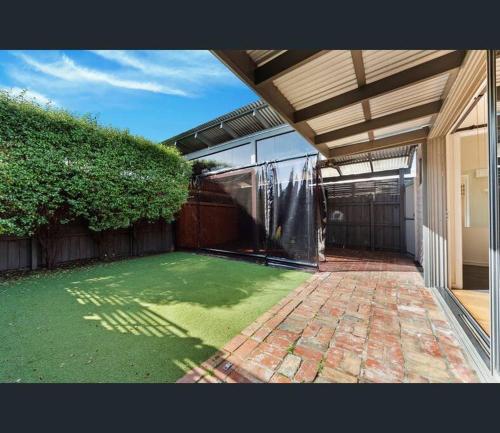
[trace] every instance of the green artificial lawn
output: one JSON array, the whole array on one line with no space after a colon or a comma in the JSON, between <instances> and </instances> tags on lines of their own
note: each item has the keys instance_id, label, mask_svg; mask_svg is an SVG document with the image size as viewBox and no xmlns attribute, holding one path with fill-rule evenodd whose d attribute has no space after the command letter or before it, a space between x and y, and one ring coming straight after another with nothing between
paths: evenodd
<instances>
[{"instance_id":1,"label":"green artificial lawn","mask_svg":"<svg viewBox=\"0 0 500 433\"><path fill-rule=\"evenodd\" d=\"M0 382L173 382L194 366L204 361L234 336L310 276L304 272L279 269L250 263L187 253L174 252L166 254L95 265L83 268L43 272L15 280L0 283Z\"/></svg>"}]
</instances>

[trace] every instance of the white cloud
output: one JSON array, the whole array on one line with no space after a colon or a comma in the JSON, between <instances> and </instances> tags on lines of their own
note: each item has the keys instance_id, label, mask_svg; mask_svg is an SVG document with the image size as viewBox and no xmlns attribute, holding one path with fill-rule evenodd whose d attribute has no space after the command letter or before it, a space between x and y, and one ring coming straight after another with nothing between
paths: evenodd
<instances>
[{"instance_id":1,"label":"white cloud","mask_svg":"<svg viewBox=\"0 0 500 433\"><path fill-rule=\"evenodd\" d=\"M206 51L170 51L138 52L118 50L92 50L93 53L108 60L113 61L123 66L133 68L142 72L146 75L192 82L201 83L205 80L232 79L233 77L228 70Z\"/></svg>"},{"instance_id":2,"label":"white cloud","mask_svg":"<svg viewBox=\"0 0 500 433\"><path fill-rule=\"evenodd\" d=\"M6 92L10 95L14 97L23 97L24 99L33 101L41 105L47 105L49 104L55 106L60 105L55 101L40 93L29 89L23 89L19 87L0 87L0 89Z\"/></svg>"},{"instance_id":3,"label":"white cloud","mask_svg":"<svg viewBox=\"0 0 500 433\"><path fill-rule=\"evenodd\" d=\"M32 57L22 53L15 54L32 68L47 75L63 80L76 83L94 83L103 84L115 87L136 90L148 91L149 92L183 96L189 96L188 92L178 88L155 82L134 80L123 78L115 74L85 67L77 64L66 55L62 55L60 59L52 62L42 62L37 60Z\"/></svg>"}]
</instances>

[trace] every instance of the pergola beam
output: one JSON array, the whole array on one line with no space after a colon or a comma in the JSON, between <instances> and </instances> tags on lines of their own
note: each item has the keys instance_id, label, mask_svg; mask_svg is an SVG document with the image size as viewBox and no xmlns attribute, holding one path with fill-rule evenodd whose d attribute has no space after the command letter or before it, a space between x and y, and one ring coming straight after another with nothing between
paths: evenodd
<instances>
[{"instance_id":1,"label":"pergola beam","mask_svg":"<svg viewBox=\"0 0 500 433\"><path fill-rule=\"evenodd\" d=\"M429 128L422 128L420 129L391 136L373 140L358 143L334 148L331 149L329 153L329 158L343 157L349 155L371 152L382 149L397 147L404 145L422 142L426 139L429 132Z\"/></svg>"},{"instance_id":2,"label":"pergola beam","mask_svg":"<svg viewBox=\"0 0 500 433\"><path fill-rule=\"evenodd\" d=\"M321 144L351 136L367 132L368 131L386 127L438 113L442 105L442 100L436 101L394 113L359 123L335 130L326 133L320 134L315 137L315 144Z\"/></svg>"},{"instance_id":3,"label":"pergola beam","mask_svg":"<svg viewBox=\"0 0 500 433\"><path fill-rule=\"evenodd\" d=\"M433 77L459 67L462 63L465 54L465 50L459 50L439 57L435 59L402 71L393 75L365 85L358 88L302 109L295 111L293 118L296 123L303 122L335 111L385 94L408 86Z\"/></svg>"},{"instance_id":4,"label":"pergola beam","mask_svg":"<svg viewBox=\"0 0 500 433\"><path fill-rule=\"evenodd\" d=\"M254 80L255 85L258 86L270 81L277 79L283 75L292 71L306 63L324 54L324 50L289 50L255 69Z\"/></svg>"}]
</instances>

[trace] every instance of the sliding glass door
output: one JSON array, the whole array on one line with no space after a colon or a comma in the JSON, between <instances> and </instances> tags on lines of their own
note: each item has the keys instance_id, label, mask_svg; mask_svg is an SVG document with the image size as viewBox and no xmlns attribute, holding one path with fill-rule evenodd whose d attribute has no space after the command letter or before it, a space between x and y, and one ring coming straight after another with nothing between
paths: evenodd
<instances>
[{"instance_id":1,"label":"sliding glass door","mask_svg":"<svg viewBox=\"0 0 500 433\"><path fill-rule=\"evenodd\" d=\"M490 358L492 373L496 375L500 375L500 258L500 225L499 180L499 165L500 148L498 137L499 95L500 77L500 70L499 51L490 49L487 56L488 80L488 103L487 107L488 121L489 179L488 193L489 199L489 218L490 222L489 255L490 312L491 318L490 328L491 342Z\"/></svg>"}]
</instances>

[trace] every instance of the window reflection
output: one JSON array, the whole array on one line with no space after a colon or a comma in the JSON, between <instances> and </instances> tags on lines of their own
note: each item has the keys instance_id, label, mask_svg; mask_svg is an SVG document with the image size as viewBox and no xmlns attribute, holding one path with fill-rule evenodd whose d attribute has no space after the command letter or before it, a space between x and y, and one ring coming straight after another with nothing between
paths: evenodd
<instances>
[{"instance_id":1,"label":"window reflection","mask_svg":"<svg viewBox=\"0 0 500 433\"><path fill-rule=\"evenodd\" d=\"M198 174L204 171L213 171L217 170L242 167L251 165L253 162L253 147L251 143L248 143L243 145L233 148L218 152L199 158L195 160L195 174Z\"/></svg>"},{"instance_id":2,"label":"window reflection","mask_svg":"<svg viewBox=\"0 0 500 433\"><path fill-rule=\"evenodd\" d=\"M257 141L257 153L258 163L273 161L290 157L314 153L316 152L315 148L296 132L292 132L283 134L260 140Z\"/></svg>"}]
</instances>

